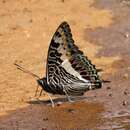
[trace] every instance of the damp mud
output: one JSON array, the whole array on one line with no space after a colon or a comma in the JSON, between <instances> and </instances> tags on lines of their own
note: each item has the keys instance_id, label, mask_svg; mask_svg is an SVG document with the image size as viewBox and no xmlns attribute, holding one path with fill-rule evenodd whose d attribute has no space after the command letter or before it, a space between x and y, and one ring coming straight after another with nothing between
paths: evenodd
<instances>
[{"instance_id":1,"label":"damp mud","mask_svg":"<svg viewBox=\"0 0 130 130\"><path fill-rule=\"evenodd\" d=\"M128 0L75 0L29 0L1 0L0 3L0 130L130 130L130 52L130 1ZM108 80L112 82L103 85L101 89L86 92L83 99L76 100L72 103L67 102L66 97L52 96L56 106L52 109L48 96L44 93L39 100L34 97L37 85L36 81L33 77L18 70L14 64L17 63L41 77L45 76L47 51L53 34L62 21L67 21L70 25L75 43L93 63L98 69L102 69L101 76L104 80Z\"/></svg>"},{"instance_id":2,"label":"damp mud","mask_svg":"<svg viewBox=\"0 0 130 130\"><path fill-rule=\"evenodd\" d=\"M65 103L61 105L56 105L53 109L51 106L48 102L41 101L41 102L36 101L35 104L33 101L32 105L29 106L25 108L19 109L18 109L15 111L9 112L9 115L5 116L4 118L0 120L2 124L0 128L4 130L9 129L11 130L16 129L26 129L30 130L32 129L36 129L40 128L41 130L44 129L80 129L93 128L97 128L102 121L100 117L102 112L103 111L104 111L102 104L94 103L88 103L81 101L82 102L69 103Z\"/></svg>"},{"instance_id":3,"label":"damp mud","mask_svg":"<svg viewBox=\"0 0 130 130\"><path fill-rule=\"evenodd\" d=\"M104 106L100 103L93 102L93 103L88 102L84 101L79 101L74 103L70 103L64 102L63 104L57 105L56 104L54 108L52 108L50 103L48 102L50 101L45 101L41 100L41 101L30 102L31 105L28 106L23 108L12 111L8 111L8 114L0 119L0 129L5 130L33 130L37 129L44 130L76 130L125 130L129 130L130 128L129 124L130 122L130 117L128 113L124 112L117 113L113 115L109 115L103 112L105 112Z\"/></svg>"}]
</instances>

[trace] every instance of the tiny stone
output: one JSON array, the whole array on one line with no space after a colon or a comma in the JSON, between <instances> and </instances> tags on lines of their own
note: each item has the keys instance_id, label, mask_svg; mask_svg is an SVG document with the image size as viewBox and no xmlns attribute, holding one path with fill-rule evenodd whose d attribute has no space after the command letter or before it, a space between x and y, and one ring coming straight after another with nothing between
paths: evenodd
<instances>
[{"instance_id":1,"label":"tiny stone","mask_svg":"<svg viewBox=\"0 0 130 130\"><path fill-rule=\"evenodd\" d=\"M112 94L110 92L109 96L112 97Z\"/></svg>"},{"instance_id":2,"label":"tiny stone","mask_svg":"<svg viewBox=\"0 0 130 130\"><path fill-rule=\"evenodd\" d=\"M126 32L125 37L128 38L129 36L128 32L127 34Z\"/></svg>"},{"instance_id":3,"label":"tiny stone","mask_svg":"<svg viewBox=\"0 0 130 130\"><path fill-rule=\"evenodd\" d=\"M110 88L108 85L107 90L111 89L111 86Z\"/></svg>"},{"instance_id":4,"label":"tiny stone","mask_svg":"<svg viewBox=\"0 0 130 130\"><path fill-rule=\"evenodd\" d=\"M125 106L129 103L127 101L123 101L122 105Z\"/></svg>"},{"instance_id":5,"label":"tiny stone","mask_svg":"<svg viewBox=\"0 0 130 130\"><path fill-rule=\"evenodd\" d=\"M124 95L128 95L128 91L127 88L124 92Z\"/></svg>"},{"instance_id":6,"label":"tiny stone","mask_svg":"<svg viewBox=\"0 0 130 130\"><path fill-rule=\"evenodd\" d=\"M45 121L49 120L48 119L47 117L42 119Z\"/></svg>"},{"instance_id":7,"label":"tiny stone","mask_svg":"<svg viewBox=\"0 0 130 130\"><path fill-rule=\"evenodd\" d=\"M61 102L59 102L55 105L59 106L63 103Z\"/></svg>"},{"instance_id":8,"label":"tiny stone","mask_svg":"<svg viewBox=\"0 0 130 130\"><path fill-rule=\"evenodd\" d=\"M74 112L74 109L68 109L68 112L72 112L70 113Z\"/></svg>"},{"instance_id":9,"label":"tiny stone","mask_svg":"<svg viewBox=\"0 0 130 130\"><path fill-rule=\"evenodd\" d=\"M126 96L128 94L125 90L124 93Z\"/></svg>"}]
</instances>

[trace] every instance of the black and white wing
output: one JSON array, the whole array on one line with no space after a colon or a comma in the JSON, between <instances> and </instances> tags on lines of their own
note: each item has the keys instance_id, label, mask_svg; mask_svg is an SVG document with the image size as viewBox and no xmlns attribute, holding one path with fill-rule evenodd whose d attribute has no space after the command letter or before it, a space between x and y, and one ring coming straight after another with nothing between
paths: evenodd
<instances>
[{"instance_id":1,"label":"black and white wing","mask_svg":"<svg viewBox=\"0 0 130 130\"><path fill-rule=\"evenodd\" d=\"M96 88L100 88L102 84L101 85L101 80L100 80L95 67L91 62L86 56L84 56L83 52L79 50L77 46L74 44L74 40L72 38L71 30L67 22L63 22L58 28L55 33L51 41L48 52L46 75L47 79L47 83L50 87L50 89L56 93L60 93L60 94L64 93L63 89L70 95L82 95L83 93L91 88L93 89Z\"/></svg>"}]
</instances>

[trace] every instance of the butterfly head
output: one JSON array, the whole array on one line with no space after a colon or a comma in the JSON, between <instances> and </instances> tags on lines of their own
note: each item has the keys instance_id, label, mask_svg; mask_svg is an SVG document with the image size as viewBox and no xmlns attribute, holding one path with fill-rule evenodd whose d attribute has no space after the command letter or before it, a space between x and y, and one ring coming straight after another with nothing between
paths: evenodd
<instances>
[{"instance_id":1,"label":"butterfly head","mask_svg":"<svg viewBox=\"0 0 130 130\"><path fill-rule=\"evenodd\" d=\"M38 85L40 85L44 90L44 88L47 84L46 78L42 78L37 80Z\"/></svg>"}]
</instances>

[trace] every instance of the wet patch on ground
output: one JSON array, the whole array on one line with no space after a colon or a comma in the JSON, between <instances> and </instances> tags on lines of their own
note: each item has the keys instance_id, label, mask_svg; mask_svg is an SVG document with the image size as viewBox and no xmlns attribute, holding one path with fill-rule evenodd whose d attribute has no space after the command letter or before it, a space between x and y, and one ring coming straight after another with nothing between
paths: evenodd
<instances>
[{"instance_id":1,"label":"wet patch on ground","mask_svg":"<svg viewBox=\"0 0 130 130\"><path fill-rule=\"evenodd\" d=\"M122 57L123 56L128 56L130 57L129 49L130 37L130 12L130 8L124 3L121 2L124 0L119 0L115 1L111 0L107 1L102 0L98 0L92 5L95 6L97 8L106 9L110 10L110 11L113 16L113 22L109 27L105 28L100 27L95 29L86 29L85 32L85 39L88 40L88 39L93 43L99 44L100 45L104 47L98 52L98 56L117 56L117 55Z\"/></svg>"},{"instance_id":2,"label":"wet patch on ground","mask_svg":"<svg viewBox=\"0 0 130 130\"><path fill-rule=\"evenodd\" d=\"M45 129L49 130L70 129L95 129L99 127L103 120L101 115L104 111L104 108L102 104L98 103L88 103L84 101L79 101L81 102L70 103L66 103L56 106L53 109L49 104L49 106L42 103L33 104L21 109L17 109L16 111L9 111L9 115L3 117L3 119L1 116L0 123L0 129L4 130L25 129L30 130L34 130L38 129L40 130Z\"/></svg>"},{"instance_id":3,"label":"wet patch on ground","mask_svg":"<svg viewBox=\"0 0 130 130\"><path fill-rule=\"evenodd\" d=\"M93 5L94 7L102 9L106 9L110 10L111 14L113 14L113 22L109 27L105 28L100 27L95 29L86 29L85 32L84 38L92 43L103 47L98 51L96 57L100 59L105 56L103 63L107 62L107 58L118 57L117 59L112 61L111 64L106 65L104 64L105 71L103 75L103 77L108 79L112 82L108 84L105 84L104 88L98 93L98 92L94 95L97 97L96 100L104 102L104 103L106 107L106 115L105 117L107 118L106 125L107 123L109 124L104 126L107 126L102 128L104 130L108 129L117 130L128 130L130 127L130 119L129 121L130 113L130 86L129 88L130 80L130 55L129 51L130 45L130 13L130 9L129 7L130 1L124 1L124 2L120 0L119 1L115 1L111 0L107 1L101 0L97 0ZM107 112L109 113L107 116Z\"/></svg>"}]
</instances>

